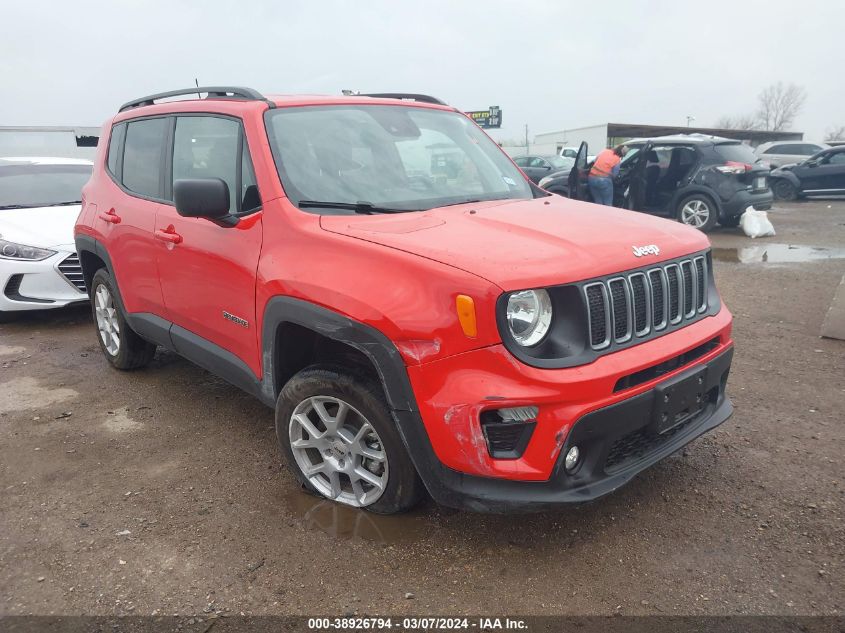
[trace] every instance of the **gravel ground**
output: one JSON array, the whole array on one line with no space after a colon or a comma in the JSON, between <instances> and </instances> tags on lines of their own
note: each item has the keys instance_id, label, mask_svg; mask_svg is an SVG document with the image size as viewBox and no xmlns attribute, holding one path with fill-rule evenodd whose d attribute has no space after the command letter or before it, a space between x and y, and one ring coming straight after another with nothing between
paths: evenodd
<instances>
[{"instance_id":1,"label":"gravel ground","mask_svg":"<svg viewBox=\"0 0 845 633\"><path fill-rule=\"evenodd\" d=\"M729 386L737 411L727 423L600 502L541 515L493 516L454 512L429 503L410 516L382 518L336 506L299 493L279 459L271 411L229 385L174 355L159 353L152 368L132 373L112 371L101 356L87 309L36 314L0 329L0 614L191 614L217 612L260 614L616 614L841 614L845 605L845 467L845 404L845 341L818 338L821 322L845 269L842 257L784 264L779 260L845 254L845 201L781 204L770 215L779 236L752 241L733 229L713 233L719 288L735 316L736 353ZM841 251L786 251L770 244L794 244L835 248Z\"/></svg>"}]
</instances>

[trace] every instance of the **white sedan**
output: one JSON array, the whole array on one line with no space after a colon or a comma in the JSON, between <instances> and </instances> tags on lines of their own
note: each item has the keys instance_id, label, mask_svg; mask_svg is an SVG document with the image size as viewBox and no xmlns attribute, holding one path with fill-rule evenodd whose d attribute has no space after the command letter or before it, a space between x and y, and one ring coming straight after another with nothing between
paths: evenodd
<instances>
[{"instance_id":1,"label":"white sedan","mask_svg":"<svg viewBox=\"0 0 845 633\"><path fill-rule=\"evenodd\" d=\"M0 320L7 319L20 311L60 307L87 300L86 288L73 240L73 227L80 210L82 188L92 172L92 163L86 160L63 158L27 158L0 158Z\"/></svg>"}]
</instances>

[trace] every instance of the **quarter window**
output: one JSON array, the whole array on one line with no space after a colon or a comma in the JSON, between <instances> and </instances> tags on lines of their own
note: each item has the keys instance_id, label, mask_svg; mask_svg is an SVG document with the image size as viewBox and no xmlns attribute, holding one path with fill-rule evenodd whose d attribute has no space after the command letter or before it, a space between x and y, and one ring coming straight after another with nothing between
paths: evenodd
<instances>
[{"instance_id":1,"label":"quarter window","mask_svg":"<svg viewBox=\"0 0 845 633\"><path fill-rule=\"evenodd\" d=\"M126 124L120 124L113 127L110 138L108 150L108 161L107 159L108 170L117 177L118 173L121 146L126 130Z\"/></svg>"},{"instance_id":2,"label":"quarter window","mask_svg":"<svg viewBox=\"0 0 845 633\"><path fill-rule=\"evenodd\" d=\"M141 195L156 198L162 198L162 171L161 167L166 133L168 126L168 119L164 118L138 120L129 122L126 129L125 149L123 158L122 181L124 186L131 191Z\"/></svg>"}]
</instances>

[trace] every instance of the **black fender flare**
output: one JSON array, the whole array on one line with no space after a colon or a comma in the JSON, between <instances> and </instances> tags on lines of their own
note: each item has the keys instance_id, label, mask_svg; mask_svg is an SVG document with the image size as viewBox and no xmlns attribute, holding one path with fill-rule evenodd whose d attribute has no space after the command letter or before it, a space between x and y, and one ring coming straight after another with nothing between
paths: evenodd
<instances>
[{"instance_id":1,"label":"black fender flare","mask_svg":"<svg viewBox=\"0 0 845 633\"><path fill-rule=\"evenodd\" d=\"M102 243L92 236L84 235L77 235L74 240L77 253L80 259L80 264L82 267L86 282L92 277L95 271L86 271L85 266L84 259L80 254L84 252L88 252L96 256L105 263L107 269L112 278L115 278L113 265L109 255Z\"/></svg>"},{"instance_id":2,"label":"black fender flare","mask_svg":"<svg viewBox=\"0 0 845 633\"><path fill-rule=\"evenodd\" d=\"M403 358L392 341L377 329L314 303L288 296L275 296L268 301L264 309L262 332L263 399L274 402L279 393L275 383L275 363L280 354L276 333L279 327L286 323L295 324L315 332L325 337L350 346L364 354L376 369L390 407L395 410L416 412L418 410Z\"/></svg>"}]
</instances>

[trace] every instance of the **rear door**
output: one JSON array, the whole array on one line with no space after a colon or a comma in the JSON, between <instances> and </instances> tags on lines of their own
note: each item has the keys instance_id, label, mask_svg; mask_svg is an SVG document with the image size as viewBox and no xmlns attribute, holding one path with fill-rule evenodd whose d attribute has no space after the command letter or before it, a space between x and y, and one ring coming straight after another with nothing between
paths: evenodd
<instances>
[{"instance_id":1,"label":"rear door","mask_svg":"<svg viewBox=\"0 0 845 633\"><path fill-rule=\"evenodd\" d=\"M569 175L569 192L570 198L578 200L588 200L587 181L589 173L587 155L588 157L588 143L582 142L577 153L574 164Z\"/></svg>"},{"instance_id":2,"label":"rear door","mask_svg":"<svg viewBox=\"0 0 845 633\"><path fill-rule=\"evenodd\" d=\"M220 178L227 183L230 193L230 212L241 217L234 226L199 218L180 216L172 204L162 205L155 222L156 258L168 318L176 325L238 357L259 377L260 371L255 306L256 271L262 243L262 217L260 200L242 124L239 119L218 115L176 115L172 135L172 162L167 179L168 192L172 192L172 183L177 179ZM174 329L173 339L178 351L191 355L191 350L181 350L178 333Z\"/></svg>"},{"instance_id":3,"label":"rear door","mask_svg":"<svg viewBox=\"0 0 845 633\"><path fill-rule=\"evenodd\" d=\"M164 312L163 300L156 267L150 264L155 261L155 244L153 238L156 214L164 196L163 172L162 167L166 150L166 137L169 124L169 117L153 117L133 120L115 125L111 134L106 166L111 182L107 186L99 188L97 200L90 200L98 206L92 223L108 251L122 301L127 312L153 314L161 317Z\"/></svg>"}]
</instances>

